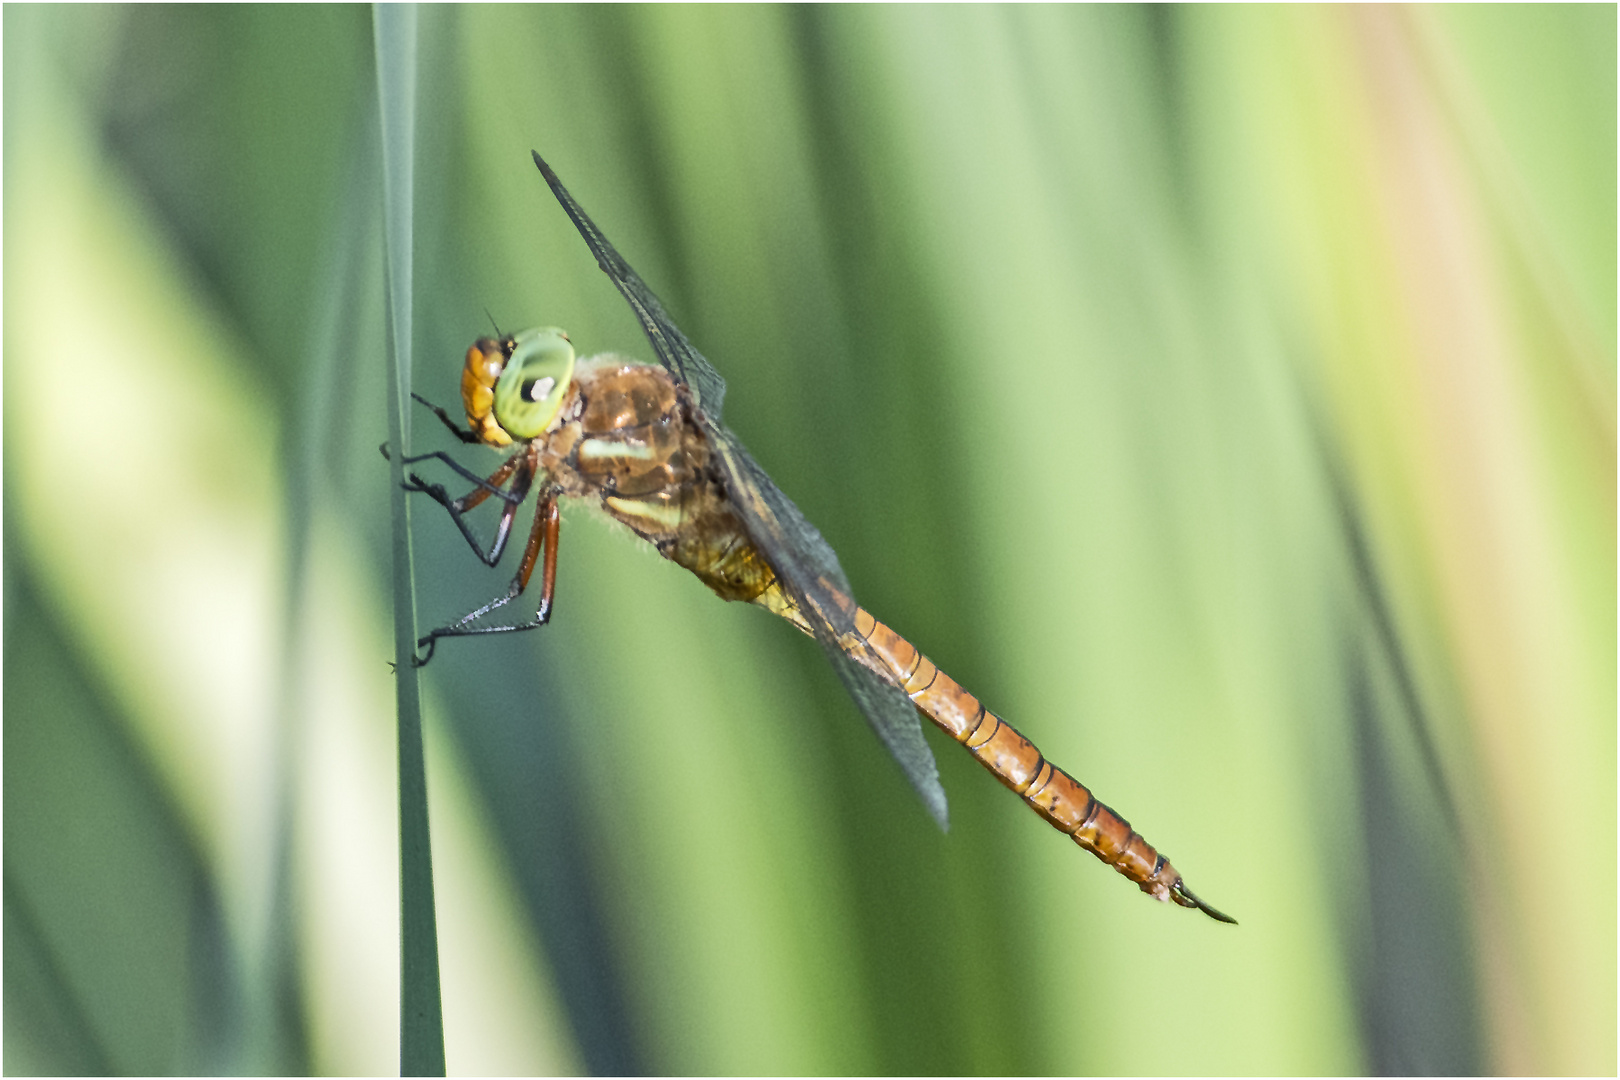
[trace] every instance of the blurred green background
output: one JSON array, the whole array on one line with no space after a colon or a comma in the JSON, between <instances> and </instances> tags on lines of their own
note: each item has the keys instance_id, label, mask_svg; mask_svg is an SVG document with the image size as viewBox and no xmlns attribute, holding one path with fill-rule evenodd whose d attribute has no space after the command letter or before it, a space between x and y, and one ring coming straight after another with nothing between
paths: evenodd
<instances>
[{"instance_id":1,"label":"blurred green background","mask_svg":"<svg viewBox=\"0 0 1620 1080\"><path fill-rule=\"evenodd\" d=\"M1044 825L946 739L934 739L954 827L937 832L810 642L763 613L719 602L695 580L579 510L565 515L556 618L538 634L447 644L424 674L448 1065L460 1073L1613 1073L1616 1069L1615 9L1581 8L472 7L421 11L415 217L415 390L454 407L461 353L479 333L558 323L584 351L649 349L528 160L539 148L729 382L728 423L831 541L862 600L1132 821L1237 928L1149 900ZM4 1065L6 1072L389 1072L398 1069L398 925L376 85L369 8L6 8L4 12ZM434 626L499 590L511 572L480 567L436 507L414 508L419 622ZM417 409L417 450L451 442Z\"/></svg>"}]
</instances>

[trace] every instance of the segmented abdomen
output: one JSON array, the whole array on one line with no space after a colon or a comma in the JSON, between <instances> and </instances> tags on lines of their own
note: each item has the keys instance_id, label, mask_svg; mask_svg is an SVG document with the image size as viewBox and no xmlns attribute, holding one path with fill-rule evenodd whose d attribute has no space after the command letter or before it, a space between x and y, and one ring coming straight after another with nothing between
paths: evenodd
<instances>
[{"instance_id":1,"label":"segmented abdomen","mask_svg":"<svg viewBox=\"0 0 1620 1080\"><path fill-rule=\"evenodd\" d=\"M1230 922L1192 896L1171 864L1113 810L1095 798L1087 788L1045 759L1033 744L932 663L905 639L861 608L856 611L855 630L890 669L921 712L959 742L1005 785L1020 795L1040 816L1157 899L1197 908Z\"/></svg>"}]
</instances>

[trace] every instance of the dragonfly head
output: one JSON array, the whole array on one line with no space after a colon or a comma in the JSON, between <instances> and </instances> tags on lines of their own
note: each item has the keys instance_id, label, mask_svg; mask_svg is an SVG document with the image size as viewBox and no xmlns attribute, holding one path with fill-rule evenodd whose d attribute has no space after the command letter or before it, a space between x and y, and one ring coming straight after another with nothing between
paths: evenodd
<instances>
[{"instance_id":1,"label":"dragonfly head","mask_svg":"<svg viewBox=\"0 0 1620 1080\"><path fill-rule=\"evenodd\" d=\"M502 339L481 338L468 349L462 379L462 395L469 426L485 443L498 447L539 436L556 417L572 380L576 354L566 333L557 327L531 329Z\"/></svg>"}]
</instances>

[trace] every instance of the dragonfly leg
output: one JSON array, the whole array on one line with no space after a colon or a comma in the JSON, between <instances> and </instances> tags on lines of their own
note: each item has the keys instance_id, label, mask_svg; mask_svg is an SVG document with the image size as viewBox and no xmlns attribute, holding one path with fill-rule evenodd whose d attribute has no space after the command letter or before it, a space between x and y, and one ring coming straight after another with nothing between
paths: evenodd
<instances>
[{"instance_id":1,"label":"dragonfly leg","mask_svg":"<svg viewBox=\"0 0 1620 1080\"><path fill-rule=\"evenodd\" d=\"M438 638L530 630L546 624L551 615L556 575L557 549L560 527L560 512L555 494L548 492L540 501L533 526L518 570L504 595L495 598L449 625L435 629L418 640L418 648L426 648L425 656L413 657L413 665L423 667L432 658ZM535 615L527 622L493 626L475 626L469 625L510 602L526 589L537 561L541 563L541 592Z\"/></svg>"},{"instance_id":2,"label":"dragonfly leg","mask_svg":"<svg viewBox=\"0 0 1620 1080\"><path fill-rule=\"evenodd\" d=\"M452 434L464 444L475 444L481 441L478 435L454 421L445 409L434 404L413 391L411 396L417 402L432 411Z\"/></svg>"},{"instance_id":3,"label":"dragonfly leg","mask_svg":"<svg viewBox=\"0 0 1620 1080\"><path fill-rule=\"evenodd\" d=\"M435 451L404 458L402 463L409 465L432 459L438 459L459 475L477 485L480 494L474 500L471 494L463 499L469 500L464 508L470 508L492 495L507 501L521 501L500 486L513 469L516 458L511 459L495 474L488 478L484 478L457 462L443 451ZM431 485L412 474L408 477L412 482L405 485L408 490L424 490L438 485ZM385 459L392 460L386 443L378 447Z\"/></svg>"},{"instance_id":4,"label":"dragonfly leg","mask_svg":"<svg viewBox=\"0 0 1620 1080\"><path fill-rule=\"evenodd\" d=\"M460 466L439 451L404 459L407 464L436 457L448 462L457 472L472 479L478 486L466 495L452 500L442 485L425 481L415 473L409 473L406 490L424 493L445 508L472 549L486 565L493 567L498 563L507 543L517 508L527 496L534 475L524 453L516 454L485 480ZM504 503L495 536L487 553L463 515L487 499L492 493ZM502 487L515 471L517 475L509 491Z\"/></svg>"}]
</instances>

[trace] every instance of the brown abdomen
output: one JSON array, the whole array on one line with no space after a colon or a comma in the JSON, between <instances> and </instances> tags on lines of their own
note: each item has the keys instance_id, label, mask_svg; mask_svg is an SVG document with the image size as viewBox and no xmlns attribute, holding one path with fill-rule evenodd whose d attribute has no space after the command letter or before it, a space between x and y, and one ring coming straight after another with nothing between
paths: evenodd
<instances>
[{"instance_id":1,"label":"brown abdomen","mask_svg":"<svg viewBox=\"0 0 1620 1080\"><path fill-rule=\"evenodd\" d=\"M1019 795L1048 822L1157 899L1209 911L1182 888L1180 875L1129 823L1068 774L1047 761L1034 744L993 713L899 635L862 609L856 611L855 629L899 681L920 712L968 749L996 778Z\"/></svg>"}]
</instances>

